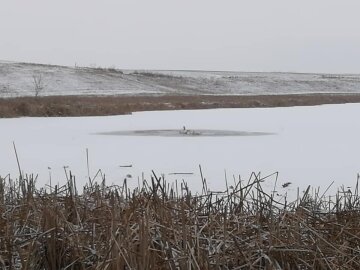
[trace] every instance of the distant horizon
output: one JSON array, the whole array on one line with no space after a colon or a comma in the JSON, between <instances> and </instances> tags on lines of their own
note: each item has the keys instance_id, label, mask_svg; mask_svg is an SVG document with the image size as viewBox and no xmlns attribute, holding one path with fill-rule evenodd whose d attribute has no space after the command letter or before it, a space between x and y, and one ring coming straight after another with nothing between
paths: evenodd
<instances>
[{"instance_id":1,"label":"distant horizon","mask_svg":"<svg viewBox=\"0 0 360 270\"><path fill-rule=\"evenodd\" d=\"M130 68L132 69L126 68L117 67L114 65L106 66L94 65L96 66L88 65L89 66L83 65L66 65L50 63L31 62L19 61L4 59L0 59L0 63L14 63L30 65L38 65L59 67L74 68L78 67L79 68L87 68L98 69L96 68L105 69L114 69L122 71L154 71L159 72L163 71L176 72L212 72L227 73L225 72L233 73L231 72L238 73L273 73L296 74L308 74L331 75L360 75L360 73L354 73L340 72L336 73L326 72L308 72L286 71L256 71L234 70L217 70L195 69L152 69L134 68Z\"/></svg>"},{"instance_id":2,"label":"distant horizon","mask_svg":"<svg viewBox=\"0 0 360 270\"><path fill-rule=\"evenodd\" d=\"M239 0L199 0L195 1L183 0L170 1L166 0L113 0L99 1L79 0L75 1L67 0L53 2L46 0L37 0L29 1L13 0L2 3L0 13L0 29L1 33L0 58L18 62L40 63L67 66L91 66L114 67L123 69L162 70L222 70L226 71L355 74L360 73L360 18L358 14L360 7L360 1L356 0L305 0L297 2L285 0L265 1Z\"/></svg>"}]
</instances>

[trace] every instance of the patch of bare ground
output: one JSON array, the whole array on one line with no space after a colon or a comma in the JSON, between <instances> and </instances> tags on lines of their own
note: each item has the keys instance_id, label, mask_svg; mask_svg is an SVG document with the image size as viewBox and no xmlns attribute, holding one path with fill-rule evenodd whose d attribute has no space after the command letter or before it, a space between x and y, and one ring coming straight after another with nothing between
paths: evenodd
<instances>
[{"instance_id":1,"label":"patch of bare ground","mask_svg":"<svg viewBox=\"0 0 360 270\"><path fill-rule=\"evenodd\" d=\"M360 94L300 94L298 95L267 95L245 96L224 96L216 95L180 96L173 95L157 96L58 96L36 97L24 97L0 99L0 117L5 118L27 116L36 117L43 116L47 117L54 116L94 116L115 115L128 114L137 111L170 110L200 109L221 108L244 108L267 107L308 106L324 104L360 103Z\"/></svg>"}]
</instances>

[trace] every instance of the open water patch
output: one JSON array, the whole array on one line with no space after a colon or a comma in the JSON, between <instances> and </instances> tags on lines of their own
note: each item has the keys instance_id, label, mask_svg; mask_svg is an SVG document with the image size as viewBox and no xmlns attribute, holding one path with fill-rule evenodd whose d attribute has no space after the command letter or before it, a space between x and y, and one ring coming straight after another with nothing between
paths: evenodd
<instances>
[{"instance_id":1,"label":"open water patch","mask_svg":"<svg viewBox=\"0 0 360 270\"><path fill-rule=\"evenodd\" d=\"M274 133L264 132L237 131L227 130L200 129L194 130L189 130L185 129L181 130L175 129L159 129L155 130L134 130L120 131L116 131L97 133L99 135L103 135L126 136L146 136L169 137L219 137L240 136L259 136L274 135Z\"/></svg>"}]
</instances>

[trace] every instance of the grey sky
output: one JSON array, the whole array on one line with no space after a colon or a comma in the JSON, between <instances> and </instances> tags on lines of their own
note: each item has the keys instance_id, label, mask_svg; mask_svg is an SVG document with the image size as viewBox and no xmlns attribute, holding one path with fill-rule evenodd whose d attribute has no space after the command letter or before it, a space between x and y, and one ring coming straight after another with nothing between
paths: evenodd
<instances>
[{"instance_id":1,"label":"grey sky","mask_svg":"<svg viewBox=\"0 0 360 270\"><path fill-rule=\"evenodd\" d=\"M360 0L304 0L300 1L280 0L112 0L63 0L59 1L41 0L2 0L0 6L0 59L6 60L69 65L94 65L106 67L113 66L132 69L194 69L217 70L261 71L328 72L360 73Z\"/></svg>"}]
</instances>

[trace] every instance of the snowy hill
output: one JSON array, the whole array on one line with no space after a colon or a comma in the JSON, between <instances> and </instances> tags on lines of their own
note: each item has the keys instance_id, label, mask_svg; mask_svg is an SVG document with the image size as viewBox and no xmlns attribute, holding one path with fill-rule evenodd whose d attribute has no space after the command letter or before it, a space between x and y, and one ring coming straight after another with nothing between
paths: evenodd
<instances>
[{"instance_id":1,"label":"snowy hill","mask_svg":"<svg viewBox=\"0 0 360 270\"><path fill-rule=\"evenodd\" d=\"M141 71L98 68L69 67L37 64L7 62L1 61L0 66L0 97L35 96L35 90L34 77L40 80L40 95L44 96L61 95L164 95L168 94L175 95L199 95L203 94L214 95L245 95L323 93L360 93L360 74L346 74L311 74L289 73L256 73L234 72L186 71Z\"/></svg>"}]
</instances>

